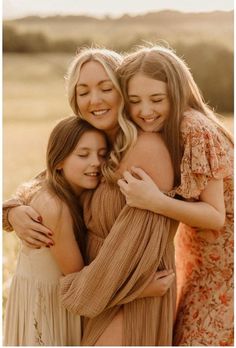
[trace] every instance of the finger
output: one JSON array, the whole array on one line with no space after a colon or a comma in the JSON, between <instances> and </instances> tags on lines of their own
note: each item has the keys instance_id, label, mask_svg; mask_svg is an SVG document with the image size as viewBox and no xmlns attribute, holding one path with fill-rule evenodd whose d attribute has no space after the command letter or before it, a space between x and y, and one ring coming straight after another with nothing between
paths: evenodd
<instances>
[{"instance_id":1,"label":"finger","mask_svg":"<svg viewBox=\"0 0 236 348\"><path fill-rule=\"evenodd\" d=\"M44 244L49 244L54 245L54 242L52 238L47 237L43 234L39 233L38 231L34 231L34 232L30 237Z\"/></svg>"},{"instance_id":2,"label":"finger","mask_svg":"<svg viewBox=\"0 0 236 348\"><path fill-rule=\"evenodd\" d=\"M125 190L127 188L127 184L123 179L119 179L117 182L117 183L120 188L121 189Z\"/></svg>"},{"instance_id":3,"label":"finger","mask_svg":"<svg viewBox=\"0 0 236 348\"><path fill-rule=\"evenodd\" d=\"M26 213L31 219L40 223L42 223L42 218L40 214L32 208L33 207L28 206L26 212Z\"/></svg>"},{"instance_id":4,"label":"finger","mask_svg":"<svg viewBox=\"0 0 236 348\"><path fill-rule=\"evenodd\" d=\"M53 231L52 231L40 223L32 221L33 222L29 225L30 229L31 229L44 235L49 237L49 238L53 235Z\"/></svg>"},{"instance_id":5,"label":"finger","mask_svg":"<svg viewBox=\"0 0 236 348\"><path fill-rule=\"evenodd\" d=\"M142 180L147 181L152 181L152 179L143 169L132 166L131 169L132 172L139 176Z\"/></svg>"},{"instance_id":6,"label":"finger","mask_svg":"<svg viewBox=\"0 0 236 348\"><path fill-rule=\"evenodd\" d=\"M38 249L41 247L34 244L30 243L26 241L22 241L23 244L30 248L34 249Z\"/></svg>"},{"instance_id":7,"label":"finger","mask_svg":"<svg viewBox=\"0 0 236 348\"><path fill-rule=\"evenodd\" d=\"M159 279L163 277L165 277L169 275L174 273L172 269L168 270L165 270L159 271L155 273L155 279Z\"/></svg>"},{"instance_id":8,"label":"finger","mask_svg":"<svg viewBox=\"0 0 236 348\"><path fill-rule=\"evenodd\" d=\"M173 274L175 273L171 274L165 277L165 281L168 287L170 287L170 286L173 282L175 278L175 274Z\"/></svg>"},{"instance_id":9,"label":"finger","mask_svg":"<svg viewBox=\"0 0 236 348\"><path fill-rule=\"evenodd\" d=\"M126 199L126 193L121 187L120 189L121 193L125 196Z\"/></svg>"},{"instance_id":10,"label":"finger","mask_svg":"<svg viewBox=\"0 0 236 348\"><path fill-rule=\"evenodd\" d=\"M129 183L131 181L137 180L130 172L126 171L123 173L123 175L124 179Z\"/></svg>"},{"instance_id":11,"label":"finger","mask_svg":"<svg viewBox=\"0 0 236 348\"><path fill-rule=\"evenodd\" d=\"M37 239L31 238L33 237L28 237L27 241L26 242L30 244L35 246L36 247L44 247L48 245L49 246L53 246L53 243L52 242L48 243L45 243Z\"/></svg>"}]
</instances>

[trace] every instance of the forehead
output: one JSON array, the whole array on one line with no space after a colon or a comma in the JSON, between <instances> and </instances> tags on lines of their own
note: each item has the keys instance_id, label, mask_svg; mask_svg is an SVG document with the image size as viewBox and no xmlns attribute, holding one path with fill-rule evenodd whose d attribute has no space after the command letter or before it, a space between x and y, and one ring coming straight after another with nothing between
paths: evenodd
<instances>
[{"instance_id":1,"label":"forehead","mask_svg":"<svg viewBox=\"0 0 236 348\"><path fill-rule=\"evenodd\" d=\"M147 76L141 73L138 73L131 78L128 83L128 93L131 94L136 93L134 94L145 93L147 94L152 93L167 93L167 84L164 82Z\"/></svg>"},{"instance_id":2,"label":"forehead","mask_svg":"<svg viewBox=\"0 0 236 348\"><path fill-rule=\"evenodd\" d=\"M105 69L101 63L97 61L89 61L87 62L86 62L81 66L80 73L78 81L79 84L83 84L83 83L87 84L88 82L93 81L110 80L110 78L107 73Z\"/></svg>"},{"instance_id":3,"label":"forehead","mask_svg":"<svg viewBox=\"0 0 236 348\"><path fill-rule=\"evenodd\" d=\"M102 147L106 147L106 143L105 134L104 136L101 132L94 130L89 130L91 131L86 131L80 138L76 146L76 150L78 148L82 148L86 147L87 148L91 148L95 146Z\"/></svg>"}]
</instances>

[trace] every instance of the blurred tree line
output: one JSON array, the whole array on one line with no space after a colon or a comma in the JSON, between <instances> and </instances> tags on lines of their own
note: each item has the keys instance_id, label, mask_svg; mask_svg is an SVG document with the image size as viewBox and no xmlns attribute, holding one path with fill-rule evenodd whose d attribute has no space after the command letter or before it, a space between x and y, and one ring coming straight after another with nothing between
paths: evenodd
<instances>
[{"instance_id":1,"label":"blurred tree line","mask_svg":"<svg viewBox=\"0 0 236 348\"><path fill-rule=\"evenodd\" d=\"M220 44L209 42L187 44L178 42L171 46L173 46L179 56L181 56L187 63L203 95L206 102L210 105L214 105L217 112L232 113L234 105L233 75L233 52ZM8 25L4 25L3 30L3 53L44 53L49 52L56 53L63 52L74 53L79 46L90 46L94 44L92 39L73 40L67 39L60 39L54 40L50 39L41 33L20 33ZM138 36L133 38L130 42L115 42L107 48L113 49L119 52L127 52L138 45L143 44L143 38Z\"/></svg>"}]
</instances>

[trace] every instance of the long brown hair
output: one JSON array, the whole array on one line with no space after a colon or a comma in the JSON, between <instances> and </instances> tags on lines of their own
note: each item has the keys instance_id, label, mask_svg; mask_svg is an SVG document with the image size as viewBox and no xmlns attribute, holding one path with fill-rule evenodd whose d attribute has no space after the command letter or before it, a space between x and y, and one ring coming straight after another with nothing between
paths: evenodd
<instances>
[{"instance_id":1,"label":"long brown hair","mask_svg":"<svg viewBox=\"0 0 236 348\"><path fill-rule=\"evenodd\" d=\"M84 133L91 131L95 131L101 133L105 136L104 133L96 129L91 125L85 121L80 119L76 116L72 116L64 119L57 124L50 135L47 148L46 161L47 167L45 184L51 193L55 195L68 206L72 217L75 237L77 241L84 259L86 261L86 230L83 218L82 209L78 195L77 196L70 184L66 179L61 170L58 170L58 167L62 161L70 155L75 148L79 140Z\"/></svg>"},{"instance_id":2,"label":"long brown hair","mask_svg":"<svg viewBox=\"0 0 236 348\"><path fill-rule=\"evenodd\" d=\"M180 168L183 152L181 141L181 134L180 129L182 120L184 116L184 112L189 109L193 109L199 111L220 128L227 137L232 141L232 136L218 120L211 109L205 103L198 87L195 82L191 73L185 62L175 54L173 50L160 46L155 46L151 47L144 47L140 48L135 52L127 55L118 69L118 73L122 90L125 98L126 106L128 103L127 89L129 80L139 72L153 79L159 80L166 83L171 107L170 116L163 126L163 137L171 156L175 177L175 185L180 184Z\"/></svg>"}]
</instances>

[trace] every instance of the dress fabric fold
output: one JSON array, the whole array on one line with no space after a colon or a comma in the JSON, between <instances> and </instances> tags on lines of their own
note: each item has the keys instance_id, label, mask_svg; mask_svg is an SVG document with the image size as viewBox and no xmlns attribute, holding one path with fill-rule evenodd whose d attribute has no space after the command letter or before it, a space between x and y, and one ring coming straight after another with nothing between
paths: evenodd
<instances>
[{"instance_id":1,"label":"dress fabric fold","mask_svg":"<svg viewBox=\"0 0 236 348\"><path fill-rule=\"evenodd\" d=\"M61 278L60 296L65 307L74 313L84 316L82 342L84 346L94 345L100 336L120 309L123 308L123 345L128 346L155 346L172 345L173 326L175 310L176 288L174 284L163 297L144 298L136 299L142 292L150 280L155 271L165 269L175 269L173 240L177 227L177 222L149 211L128 207L125 203L124 198L117 186L102 182L94 194L88 193L85 198L84 205L84 217L88 232L88 248L89 264L80 272L71 274Z\"/></svg>"}]
</instances>

